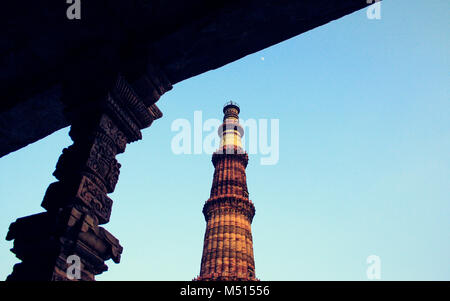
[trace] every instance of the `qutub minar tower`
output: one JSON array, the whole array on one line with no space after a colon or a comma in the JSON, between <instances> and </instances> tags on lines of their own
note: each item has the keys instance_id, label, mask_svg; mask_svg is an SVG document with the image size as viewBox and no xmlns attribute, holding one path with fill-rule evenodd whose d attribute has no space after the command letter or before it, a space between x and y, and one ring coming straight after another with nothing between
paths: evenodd
<instances>
[{"instance_id":1,"label":"qutub minar tower","mask_svg":"<svg viewBox=\"0 0 450 301\"><path fill-rule=\"evenodd\" d=\"M223 108L224 115L223 123L219 128L218 133L221 138L220 148L212 155L212 162L215 168L210 197L206 202L203 208L203 213L207 223L201 264L200 275L194 280L222 280L229 281L240 280L244 281L256 280L251 225L255 212L255 207L248 197L245 169L248 163L248 156L242 146L241 138L244 134L243 129L239 122L240 107L235 103L230 101Z\"/></svg>"}]
</instances>

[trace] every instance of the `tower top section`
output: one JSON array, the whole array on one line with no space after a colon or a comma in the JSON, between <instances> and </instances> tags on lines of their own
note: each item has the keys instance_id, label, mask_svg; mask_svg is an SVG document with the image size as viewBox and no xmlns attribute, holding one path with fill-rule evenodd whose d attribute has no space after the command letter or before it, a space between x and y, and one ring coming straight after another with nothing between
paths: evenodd
<instances>
[{"instance_id":1,"label":"tower top section","mask_svg":"<svg viewBox=\"0 0 450 301\"><path fill-rule=\"evenodd\" d=\"M220 150L224 147L228 148L229 147L237 147L242 149L242 143L241 138L244 134L243 127L239 123L239 119L240 107L236 102L230 101L224 104L223 111L224 115L223 120L223 124L219 127L218 132L220 138L221 136L221 141Z\"/></svg>"},{"instance_id":2,"label":"tower top section","mask_svg":"<svg viewBox=\"0 0 450 301\"><path fill-rule=\"evenodd\" d=\"M239 114L240 110L240 108L238 104L237 103L230 100L231 101L229 101L225 103L223 108L223 112L226 113L226 110L230 108L233 108L237 110Z\"/></svg>"},{"instance_id":3,"label":"tower top section","mask_svg":"<svg viewBox=\"0 0 450 301\"><path fill-rule=\"evenodd\" d=\"M227 119L234 119L238 120L239 118L240 108L239 106L236 102L230 101L226 103L225 104L223 108L224 117L224 121Z\"/></svg>"}]
</instances>

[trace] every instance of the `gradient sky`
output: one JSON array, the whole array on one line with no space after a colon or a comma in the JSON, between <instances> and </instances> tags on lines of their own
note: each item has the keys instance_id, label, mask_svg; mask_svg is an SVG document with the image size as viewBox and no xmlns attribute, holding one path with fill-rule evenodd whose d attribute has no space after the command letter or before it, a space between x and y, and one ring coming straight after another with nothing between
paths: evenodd
<instances>
[{"instance_id":1,"label":"gradient sky","mask_svg":"<svg viewBox=\"0 0 450 301\"><path fill-rule=\"evenodd\" d=\"M157 103L165 116L143 131L143 140L127 146L126 152L116 157L122 165L118 186L110 196L114 201L111 222L103 226L119 239L124 248L121 264L108 263L109 271L97 277L98 280L191 280L199 274L205 227L202 206L209 196L213 173L210 154L174 155L171 149L171 141L176 133L171 131L171 123L179 117L193 121L194 110L202 110L204 119L222 117L222 105L230 99L240 103L242 119L280 119L280 159L277 165L259 165L260 155L251 155L247 175L250 198L257 208L252 226L257 277L263 280L366 280L366 259L370 254L381 257L381 280L450 280L450 31L450 2L443 0L418 1L386 0L382 3L381 20L367 20L365 9L227 65L177 84ZM40 206L47 186L56 179L51 175L62 149L71 144L66 127L42 140L0 159L0 279L5 279L17 260L9 250L13 243L4 240L10 223L17 218L44 211Z\"/></svg>"}]
</instances>

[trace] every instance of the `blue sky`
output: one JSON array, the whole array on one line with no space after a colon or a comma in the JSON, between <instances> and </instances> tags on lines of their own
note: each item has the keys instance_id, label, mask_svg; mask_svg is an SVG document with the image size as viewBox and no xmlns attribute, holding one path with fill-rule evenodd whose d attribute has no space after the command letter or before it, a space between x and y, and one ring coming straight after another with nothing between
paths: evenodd
<instances>
[{"instance_id":1,"label":"blue sky","mask_svg":"<svg viewBox=\"0 0 450 301\"><path fill-rule=\"evenodd\" d=\"M119 181L114 193L110 195L114 202L111 220L105 227L120 240L124 248L120 265L108 261L109 271L97 277L98 280L191 280L199 273L205 227L202 206L209 196L213 173L210 154L174 155L171 149L171 141L176 133L171 131L171 123L179 117L193 121L194 110L202 110L203 119L222 118L222 104L231 99L240 103L242 119L279 119L279 162L275 165L259 165L260 155L251 155L247 170L248 190L257 210L252 226L257 277L263 280L366 280L367 256L376 254L381 260L381 280L450 280L450 62L449 1L387 0L382 3L381 20L367 20L365 9L214 70L178 84L157 103L165 116L143 131L143 140L127 146L126 152L116 157L122 165ZM40 141L0 159L0 279L5 279L18 260L9 251L13 244L4 240L9 224L17 218L44 211L40 205L47 186L56 179L51 175L62 149L71 144L67 127Z\"/></svg>"}]
</instances>

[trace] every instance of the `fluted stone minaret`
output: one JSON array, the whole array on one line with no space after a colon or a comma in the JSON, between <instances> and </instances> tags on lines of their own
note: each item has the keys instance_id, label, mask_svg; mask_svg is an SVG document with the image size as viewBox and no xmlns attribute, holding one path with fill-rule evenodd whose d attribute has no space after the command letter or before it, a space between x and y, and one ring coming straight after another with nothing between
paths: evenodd
<instances>
[{"instance_id":1,"label":"fluted stone minaret","mask_svg":"<svg viewBox=\"0 0 450 301\"><path fill-rule=\"evenodd\" d=\"M219 128L218 134L221 138L220 148L212 155L212 162L215 168L214 176L210 196L202 209L207 223L201 265L200 275L194 280L256 280L251 225L255 212L255 207L248 197L245 168L248 162L248 155L243 149L241 139L244 133L242 127L239 123L239 115L240 110L237 104L230 101L223 108L224 116L223 123Z\"/></svg>"}]
</instances>

